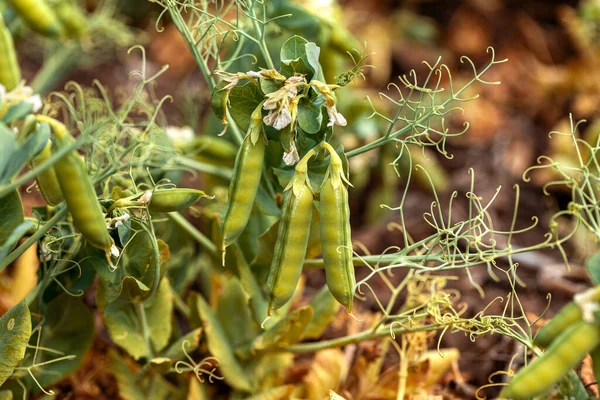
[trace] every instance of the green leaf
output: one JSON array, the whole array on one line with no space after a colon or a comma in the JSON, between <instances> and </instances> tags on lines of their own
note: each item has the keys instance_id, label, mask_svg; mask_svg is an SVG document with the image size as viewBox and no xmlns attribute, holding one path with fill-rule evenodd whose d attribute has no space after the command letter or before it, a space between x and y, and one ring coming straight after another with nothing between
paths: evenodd
<instances>
[{"instance_id":1,"label":"green leaf","mask_svg":"<svg viewBox=\"0 0 600 400\"><path fill-rule=\"evenodd\" d=\"M294 362L294 354L290 352L275 352L271 353L265 353L253 358L253 368L255 375L255 380L258 384L258 390L266 390L280 385L283 383L286 376L286 372Z\"/></svg>"},{"instance_id":2,"label":"green leaf","mask_svg":"<svg viewBox=\"0 0 600 400\"><path fill-rule=\"evenodd\" d=\"M589 274L594 285L600 284L600 251L587 259L586 264L586 268Z\"/></svg>"},{"instance_id":3,"label":"green leaf","mask_svg":"<svg viewBox=\"0 0 600 400\"><path fill-rule=\"evenodd\" d=\"M335 317L339 309L340 305L330 292L327 286L324 286L317 294L310 303L310 305L314 311L313 316L302 336L302 339L318 339L326 328L329 326Z\"/></svg>"},{"instance_id":4,"label":"green leaf","mask_svg":"<svg viewBox=\"0 0 600 400\"><path fill-rule=\"evenodd\" d=\"M13 395L12 391L8 390L0 390L0 400L13 400Z\"/></svg>"},{"instance_id":5,"label":"green leaf","mask_svg":"<svg viewBox=\"0 0 600 400\"><path fill-rule=\"evenodd\" d=\"M239 354L255 354L261 351L275 348L288 346L297 343L301 338L313 316L313 309L309 305L295 310L256 338L249 347L242 348Z\"/></svg>"},{"instance_id":6,"label":"green leaf","mask_svg":"<svg viewBox=\"0 0 600 400\"><path fill-rule=\"evenodd\" d=\"M126 400L136 400L145 398L145 394L134 375L129 369L124 361L115 350L111 348L108 353L110 364L110 369L116 379L120 397Z\"/></svg>"},{"instance_id":7,"label":"green leaf","mask_svg":"<svg viewBox=\"0 0 600 400\"><path fill-rule=\"evenodd\" d=\"M247 373L238 362L232 350L232 347L228 340L225 332L218 319L211 309L207 302L199 295L197 298L197 306L204 328L209 352L219 360L220 368L227 383L234 388L241 391L249 392L253 392L253 384Z\"/></svg>"},{"instance_id":8,"label":"green leaf","mask_svg":"<svg viewBox=\"0 0 600 400\"><path fill-rule=\"evenodd\" d=\"M256 278L261 285L265 285L273 258L274 250L277 239L279 223L279 222L273 224L269 230L262 235L258 237L258 244L256 256L251 263L252 269Z\"/></svg>"},{"instance_id":9,"label":"green leaf","mask_svg":"<svg viewBox=\"0 0 600 400\"><path fill-rule=\"evenodd\" d=\"M30 312L25 301L16 305L6 312L0 319L0 386L11 376L14 370L24 358L27 344L30 338L32 329Z\"/></svg>"},{"instance_id":10,"label":"green leaf","mask_svg":"<svg viewBox=\"0 0 600 400\"><path fill-rule=\"evenodd\" d=\"M234 348L251 341L255 338L259 330L259 326L253 319L249 306L250 296L244 291L238 278L234 276L226 277L222 287L222 293L217 304L216 314L230 342ZM230 322L233 315L235 318L235 324Z\"/></svg>"},{"instance_id":11,"label":"green leaf","mask_svg":"<svg viewBox=\"0 0 600 400\"><path fill-rule=\"evenodd\" d=\"M282 87L283 86L283 82L278 80L272 79L270 79L260 78L260 83L261 89L265 95L276 91Z\"/></svg>"},{"instance_id":12,"label":"green leaf","mask_svg":"<svg viewBox=\"0 0 600 400\"><path fill-rule=\"evenodd\" d=\"M43 368L44 373L36 377L42 387L47 387L61 380L72 373L80 366L93 343L95 331L94 315L92 311L82 303L81 299L65 294L63 294L49 303L45 314L46 319L41 332L41 341L40 346L58 351L65 355L76 356L72 359L47 364ZM44 362L57 358L56 354L45 352L38 352L38 358L36 362ZM27 386L34 387L33 382L29 381Z\"/></svg>"},{"instance_id":13,"label":"green leaf","mask_svg":"<svg viewBox=\"0 0 600 400\"><path fill-rule=\"evenodd\" d=\"M227 123L227 108L229 93L229 91L224 89L228 82L220 81L213 90L211 98L211 103L213 111L221 122L226 125Z\"/></svg>"},{"instance_id":14,"label":"green leaf","mask_svg":"<svg viewBox=\"0 0 600 400\"><path fill-rule=\"evenodd\" d=\"M281 73L289 77L296 73L306 75L308 81L314 80L319 68L318 59L320 50L314 43L310 43L305 39L299 36L293 36L285 42L281 49L280 55L281 65Z\"/></svg>"},{"instance_id":15,"label":"green leaf","mask_svg":"<svg viewBox=\"0 0 600 400\"><path fill-rule=\"evenodd\" d=\"M232 118L243 132L247 131L249 127L251 114L264 99L264 94L257 84L249 82L243 85L234 87L229 94L229 111Z\"/></svg>"},{"instance_id":16,"label":"green leaf","mask_svg":"<svg viewBox=\"0 0 600 400\"><path fill-rule=\"evenodd\" d=\"M272 400L289 398L289 396L293 393L294 389L294 385L285 385L268 389L262 392L246 398L246 400Z\"/></svg>"},{"instance_id":17,"label":"green leaf","mask_svg":"<svg viewBox=\"0 0 600 400\"><path fill-rule=\"evenodd\" d=\"M198 328L189 332L181 337L167 348L162 354L162 356L170 359L173 361L177 361L182 360L185 356L183 349L185 346L185 350L188 354L194 351L198 348L199 343L202 336L202 328ZM188 342L185 345L184 342Z\"/></svg>"},{"instance_id":18,"label":"green leaf","mask_svg":"<svg viewBox=\"0 0 600 400\"><path fill-rule=\"evenodd\" d=\"M33 111L33 103L25 101L20 101L20 102L11 106L2 117L1 121L8 125L15 121L23 119Z\"/></svg>"},{"instance_id":19,"label":"green leaf","mask_svg":"<svg viewBox=\"0 0 600 400\"><path fill-rule=\"evenodd\" d=\"M0 245L4 248L5 244L9 251L12 250L13 245L7 244L13 233L24 221L24 215L23 208L20 196L16 189L0 200Z\"/></svg>"},{"instance_id":20,"label":"green leaf","mask_svg":"<svg viewBox=\"0 0 600 400\"><path fill-rule=\"evenodd\" d=\"M13 249L22 237L31 229L35 226L34 222L30 220L26 220L15 228L13 231L5 241L0 241L1 244L0 249L0 260L7 256L9 252ZM4 229L0 228L0 232Z\"/></svg>"},{"instance_id":21,"label":"green leaf","mask_svg":"<svg viewBox=\"0 0 600 400\"><path fill-rule=\"evenodd\" d=\"M301 129L307 133L312 134L318 133L320 131L323 120L322 110L321 106L314 103L310 103L300 102L298 108L297 122Z\"/></svg>"},{"instance_id":22,"label":"green leaf","mask_svg":"<svg viewBox=\"0 0 600 400\"><path fill-rule=\"evenodd\" d=\"M0 165L0 184L4 184L9 182L28 162L46 146L49 136L49 128L47 124L40 124L37 129L26 138L22 144L18 143L14 134L6 125L0 122L0 149L2 149L3 161Z\"/></svg>"},{"instance_id":23,"label":"green leaf","mask_svg":"<svg viewBox=\"0 0 600 400\"><path fill-rule=\"evenodd\" d=\"M104 310L104 321L113 341L127 351L130 355L136 359L149 356L149 349L146 348L141 321L135 309L136 305L127 300L137 296L137 291L143 289L140 282L130 277L126 277L119 300L111 302ZM152 346L156 351L160 351L166 346L171 335L172 327L170 322L173 308L173 299L170 286L167 278L163 278L155 295L145 300L143 305Z\"/></svg>"}]
</instances>

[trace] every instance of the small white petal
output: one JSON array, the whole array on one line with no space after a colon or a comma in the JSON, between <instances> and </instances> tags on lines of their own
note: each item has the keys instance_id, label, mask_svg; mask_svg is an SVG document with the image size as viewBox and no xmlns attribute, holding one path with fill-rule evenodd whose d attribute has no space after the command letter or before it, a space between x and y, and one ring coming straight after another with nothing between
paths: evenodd
<instances>
[{"instance_id":1,"label":"small white petal","mask_svg":"<svg viewBox=\"0 0 600 400\"><path fill-rule=\"evenodd\" d=\"M194 132L192 128L188 126L182 127L170 126L166 126L166 132L167 136L174 142L185 142L190 141L195 137Z\"/></svg>"},{"instance_id":2,"label":"small white petal","mask_svg":"<svg viewBox=\"0 0 600 400\"><path fill-rule=\"evenodd\" d=\"M295 165L300 159L298 152L295 145L295 143L292 139L290 150L290 151L284 153L283 159L286 165L291 166L291 165Z\"/></svg>"},{"instance_id":3,"label":"small white petal","mask_svg":"<svg viewBox=\"0 0 600 400\"><path fill-rule=\"evenodd\" d=\"M292 121L292 117L290 112L288 108L284 107L280 112L273 125L274 129L280 130L284 128L289 125Z\"/></svg>"},{"instance_id":4,"label":"small white petal","mask_svg":"<svg viewBox=\"0 0 600 400\"><path fill-rule=\"evenodd\" d=\"M36 94L24 100L28 103L32 104L32 111L34 112L38 112L42 107L43 105L40 94Z\"/></svg>"},{"instance_id":5,"label":"small white petal","mask_svg":"<svg viewBox=\"0 0 600 400\"><path fill-rule=\"evenodd\" d=\"M138 201L143 204L148 204L150 201L152 197L152 191L148 190L142 195Z\"/></svg>"},{"instance_id":6,"label":"small white petal","mask_svg":"<svg viewBox=\"0 0 600 400\"><path fill-rule=\"evenodd\" d=\"M262 76L261 72L251 71L249 71L245 73L247 75L254 78L261 78Z\"/></svg>"}]
</instances>

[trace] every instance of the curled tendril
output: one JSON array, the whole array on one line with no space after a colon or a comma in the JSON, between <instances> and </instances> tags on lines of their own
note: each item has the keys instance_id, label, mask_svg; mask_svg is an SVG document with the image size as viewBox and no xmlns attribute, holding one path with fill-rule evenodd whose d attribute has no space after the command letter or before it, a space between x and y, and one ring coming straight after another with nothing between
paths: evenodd
<instances>
[{"instance_id":1,"label":"curled tendril","mask_svg":"<svg viewBox=\"0 0 600 400\"><path fill-rule=\"evenodd\" d=\"M187 351L187 347L191 347L191 343L187 340L182 341L182 350L188 361L178 361L175 365L175 371L180 374L192 371L200 383L205 383L205 376L208 377L208 381L213 384L215 380L223 380L224 377L217 375L215 372L219 363L217 358L210 356L203 359L198 363L194 361Z\"/></svg>"}]
</instances>

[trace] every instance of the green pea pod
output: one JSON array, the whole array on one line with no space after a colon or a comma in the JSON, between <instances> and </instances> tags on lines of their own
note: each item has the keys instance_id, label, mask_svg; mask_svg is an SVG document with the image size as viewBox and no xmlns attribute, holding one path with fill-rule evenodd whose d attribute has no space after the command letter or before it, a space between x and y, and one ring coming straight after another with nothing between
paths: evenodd
<instances>
[{"instance_id":1,"label":"green pea pod","mask_svg":"<svg viewBox=\"0 0 600 400\"><path fill-rule=\"evenodd\" d=\"M84 159L75 151L71 151L59 160L54 167L60 188L68 209L71 214L74 226L81 232L89 244L105 251L108 256L114 243L107 229L105 219L101 208L98 202L96 193L87 173ZM51 118L43 116L37 116L38 121L48 123L53 129L56 139L56 148L60 148L69 144L72 138L63 124Z\"/></svg>"},{"instance_id":2,"label":"green pea pod","mask_svg":"<svg viewBox=\"0 0 600 400\"><path fill-rule=\"evenodd\" d=\"M8 28L7 28L1 15L0 16L0 83L9 91L15 88L21 80L21 73L17 58L12 36Z\"/></svg>"},{"instance_id":3,"label":"green pea pod","mask_svg":"<svg viewBox=\"0 0 600 400\"><path fill-rule=\"evenodd\" d=\"M534 340L534 344L542 348L548 347L554 339L560 335L565 330L576 322L582 320L583 312L580 306L575 302L570 302L562 309L544 326L539 331ZM581 296L585 296L586 301L600 301L600 286L597 286L581 294Z\"/></svg>"},{"instance_id":4,"label":"green pea pod","mask_svg":"<svg viewBox=\"0 0 600 400\"><path fill-rule=\"evenodd\" d=\"M234 174L230 184L228 200L223 219L221 233L221 249L224 259L226 248L234 242L238 236L242 233L246 226L250 217L252 209L259 187L264 162L265 148L265 144L263 138L259 138L253 145L251 135L247 135L236 157Z\"/></svg>"},{"instance_id":5,"label":"green pea pod","mask_svg":"<svg viewBox=\"0 0 600 400\"><path fill-rule=\"evenodd\" d=\"M210 159L221 161L232 161L235 159L237 152L237 148L230 142L220 137L204 136L196 136L191 141L180 143L175 143L176 147L181 150L184 154L197 155Z\"/></svg>"},{"instance_id":6,"label":"green pea pod","mask_svg":"<svg viewBox=\"0 0 600 400\"><path fill-rule=\"evenodd\" d=\"M47 169L36 176L36 183L45 201L52 206L56 206L64 200L58 179L54 167L51 166ZM30 166L32 169L39 165L48 159L51 155L52 142L49 139L47 144L41 152L30 162Z\"/></svg>"},{"instance_id":7,"label":"green pea pod","mask_svg":"<svg viewBox=\"0 0 600 400\"><path fill-rule=\"evenodd\" d=\"M63 32L62 27L52 9L44 0L7 0L19 15L31 29L49 37L57 37L61 36Z\"/></svg>"},{"instance_id":8,"label":"green pea pod","mask_svg":"<svg viewBox=\"0 0 600 400\"><path fill-rule=\"evenodd\" d=\"M301 274L308 243L313 205L313 193L308 185L304 184L296 194L292 188L285 195L283 210L283 218L280 223L274 254L267 282L269 301L268 312L269 316L292 298Z\"/></svg>"},{"instance_id":9,"label":"green pea pod","mask_svg":"<svg viewBox=\"0 0 600 400\"><path fill-rule=\"evenodd\" d=\"M211 198L206 193L200 190L185 188L177 188L175 189L158 189L153 192L148 208L152 212L172 212L184 210L194 204L202 197Z\"/></svg>"},{"instance_id":10,"label":"green pea pod","mask_svg":"<svg viewBox=\"0 0 600 400\"><path fill-rule=\"evenodd\" d=\"M84 35L88 29L88 24L86 15L80 7L70 0L61 0L54 7L54 11L58 19L64 28L67 36L73 38L78 38Z\"/></svg>"},{"instance_id":11,"label":"green pea pod","mask_svg":"<svg viewBox=\"0 0 600 400\"><path fill-rule=\"evenodd\" d=\"M584 358L586 354L595 349L600 343L600 327L596 324L579 321L563 332L556 338L542 356L532 361L529 365L522 369L512 378L499 397L514 400L526 399L544 394L547 392Z\"/></svg>"},{"instance_id":12,"label":"green pea pod","mask_svg":"<svg viewBox=\"0 0 600 400\"><path fill-rule=\"evenodd\" d=\"M321 146L329 151L331 159L328 172L321 188L319 204L321 213L320 226L324 265L326 274L327 285L335 299L347 308L348 313L352 314L353 294L355 282L354 268L352 258L352 249L350 225L350 217L348 199L348 192L346 187L348 183L343 170L342 160L332 147L327 142L322 142Z\"/></svg>"}]
</instances>

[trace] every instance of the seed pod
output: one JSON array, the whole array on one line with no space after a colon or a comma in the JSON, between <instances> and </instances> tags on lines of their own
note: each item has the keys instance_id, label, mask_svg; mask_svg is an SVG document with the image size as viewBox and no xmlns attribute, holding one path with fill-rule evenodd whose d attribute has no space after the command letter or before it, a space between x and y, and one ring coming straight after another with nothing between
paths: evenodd
<instances>
[{"instance_id":1,"label":"seed pod","mask_svg":"<svg viewBox=\"0 0 600 400\"><path fill-rule=\"evenodd\" d=\"M226 248L235 241L238 236L243 232L248 222L260 183L265 153L265 143L261 136L254 144L251 139L251 135L247 135L236 157L233 177L230 183L228 200L223 219L221 233L221 249L224 259Z\"/></svg>"},{"instance_id":2,"label":"seed pod","mask_svg":"<svg viewBox=\"0 0 600 400\"><path fill-rule=\"evenodd\" d=\"M59 160L54 167L60 188L68 209L71 214L74 225L82 234L91 245L103 250L109 255L114 242L108 232L102 210L98 202L96 193L87 173L84 159L75 151L71 151ZM55 144L57 149L67 145L71 142L72 138L63 124L49 117L37 116L38 121L48 123L52 128L55 134L56 140Z\"/></svg>"},{"instance_id":3,"label":"seed pod","mask_svg":"<svg viewBox=\"0 0 600 400\"><path fill-rule=\"evenodd\" d=\"M301 274L309 238L313 204L313 195L309 186L305 183L297 193L292 189L287 192L285 196L283 210L283 217L280 222L274 255L267 281L267 285L269 298L268 315L283 306L292 298Z\"/></svg>"},{"instance_id":4,"label":"seed pod","mask_svg":"<svg viewBox=\"0 0 600 400\"><path fill-rule=\"evenodd\" d=\"M57 37L61 36L63 32L62 27L52 9L44 0L7 0L10 4L29 27L33 30L50 37Z\"/></svg>"},{"instance_id":5,"label":"seed pod","mask_svg":"<svg viewBox=\"0 0 600 400\"><path fill-rule=\"evenodd\" d=\"M17 58L12 36L9 30L5 25L4 20L0 14L0 83L9 91L15 88L21 80L21 73Z\"/></svg>"},{"instance_id":6,"label":"seed pod","mask_svg":"<svg viewBox=\"0 0 600 400\"><path fill-rule=\"evenodd\" d=\"M544 326L539 331L534 340L534 344L540 347L544 348L549 346L553 340L569 327L578 321L582 319L583 315L582 307L582 303L596 302L600 301L600 286L597 286L576 296L575 301L568 304L562 309Z\"/></svg>"},{"instance_id":7,"label":"seed pod","mask_svg":"<svg viewBox=\"0 0 600 400\"><path fill-rule=\"evenodd\" d=\"M350 226L350 217L348 199L348 192L345 184L346 180L343 169L341 159L330 145L324 142L323 146L329 150L331 158L329 170L321 188L319 204L321 212L320 227L323 255L327 284L333 296L343 305L347 308L348 313L352 313L353 293L355 283L355 276L352 258L352 248Z\"/></svg>"},{"instance_id":8,"label":"seed pod","mask_svg":"<svg viewBox=\"0 0 600 400\"><path fill-rule=\"evenodd\" d=\"M57 4L53 6L54 11L58 19L64 28L67 36L71 38L78 38L88 31L88 23L86 15L80 7L71 0L60 0Z\"/></svg>"},{"instance_id":9,"label":"seed pod","mask_svg":"<svg viewBox=\"0 0 600 400\"><path fill-rule=\"evenodd\" d=\"M563 332L555 339L545 353L540 357L534 360L527 366L519 371L509 382L502 392L499 397L508 399L523 400L544 394L548 391L589 353L600 344L600 328L597 324L579 321Z\"/></svg>"},{"instance_id":10,"label":"seed pod","mask_svg":"<svg viewBox=\"0 0 600 400\"><path fill-rule=\"evenodd\" d=\"M185 188L177 188L175 189L158 189L153 192L148 208L152 212L172 212L184 210L194 204L202 197L211 198L206 193L200 190Z\"/></svg>"},{"instance_id":11,"label":"seed pod","mask_svg":"<svg viewBox=\"0 0 600 400\"><path fill-rule=\"evenodd\" d=\"M45 201L52 206L56 206L64 200L54 167L51 166L47 169L36 176L36 183ZM52 152L51 151L52 143L49 139L47 144L41 152L30 162L30 166L32 169L41 164L51 156Z\"/></svg>"}]
</instances>

